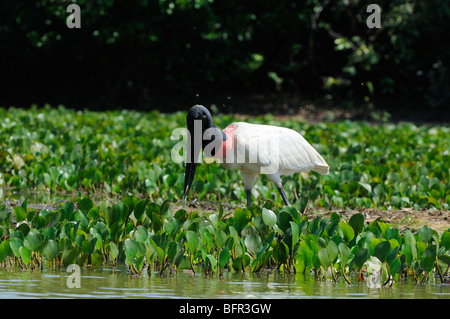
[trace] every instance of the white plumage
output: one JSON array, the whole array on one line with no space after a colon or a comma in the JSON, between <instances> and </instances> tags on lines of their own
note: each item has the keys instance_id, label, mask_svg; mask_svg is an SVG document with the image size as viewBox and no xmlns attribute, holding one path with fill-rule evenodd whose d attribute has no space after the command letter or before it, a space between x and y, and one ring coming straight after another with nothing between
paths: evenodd
<instances>
[{"instance_id":1,"label":"white plumage","mask_svg":"<svg viewBox=\"0 0 450 319\"><path fill-rule=\"evenodd\" d=\"M268 125L251 124L243 122L235 122L224 130L226 132L229 127L234 127L233 134L233 144L231 150L227 152L222 164L225 167L231 169L238 169L241 171L246 189L251 189L258 174L264 173L278 188L282 187L280 176L288 176L298 172L306 172L315 171L322 175L328 174L329 170L329 166L320 154L306 140L302 135L291 129Z\"/></svg>"},{"instance_id":2,"label":"white plumage","mask_svg":"<svg viewBox=\"0 0 450 319\"><path fill-rule=\"evenodd\" d=\"M223 166L230 169L239 169L242 175L247 197L247 206L251 206L251 190L258 174L265 174L275 185L278 189L285 205L290 205L282 187L281 176L293 174L297 172L306 172L315 171L322 175L328 174L329 166L320 154L306 140L302 135L291 129L268 125L251 124L243 122L234 122L222 131L213 122L210 112L204 106L196 105L191 108L187 115L187 125L190 132L183 197L186 201L195 173L198 155L201 149L197 146L201 144L203 149L221 161ZM195 131L196 123L201 126L201 130ZM214 153L208 148L214 143Z\"/></svg>"}]
</instances>

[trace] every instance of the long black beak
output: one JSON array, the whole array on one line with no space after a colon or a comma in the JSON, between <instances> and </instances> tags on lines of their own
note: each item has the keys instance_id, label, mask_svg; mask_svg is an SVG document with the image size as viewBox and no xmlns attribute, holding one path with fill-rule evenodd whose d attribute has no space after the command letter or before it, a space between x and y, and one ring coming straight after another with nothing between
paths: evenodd
<instances>
[{"instance_id":1,"label":"long black beak","mask_svg":"<svg viewBox=\"0 0 450 319\"><path fill-rule=\"evenodd\" d=\"M185 176L183 198L184 202L184 206L186 206L186 202L195 176L199 155L202 148L205 149L208 145L208 140L214 140L217 145L215 145L217 149L226 137L226 136L218 127L214 125L210 112L204 106L198 105L194 105L188 112L186 119L187 127L189 132L188 139ZM203 134L213 127L213 131L209 132L208 136L204 139Z\"/></svg>"},{"instance_id":2,"label":"long black beak","mask_svg":"<svg viewBox=\"0 0 450 319\"><path fill-rule=\"evenodd\" d=\"M183 198L184 206L186 206L186 202L195 176L198 159L199 153L200 153L201 143L194 143L193 133L188 138L188 145L186 161L186 167L185 174L184 187Z\"/></svg>"},{"instance_id":3,"label":"long black beak","mask_svg":"<svg viewBox=\"0 0 450 319\"><path fill-rule=\"evenodd\" d=\"M196 171L197 163L186 163L185 179L184 184L184 190L183 194L184 206L186 206L186 201L192 185Z\"/></svg>"}]
</instances>

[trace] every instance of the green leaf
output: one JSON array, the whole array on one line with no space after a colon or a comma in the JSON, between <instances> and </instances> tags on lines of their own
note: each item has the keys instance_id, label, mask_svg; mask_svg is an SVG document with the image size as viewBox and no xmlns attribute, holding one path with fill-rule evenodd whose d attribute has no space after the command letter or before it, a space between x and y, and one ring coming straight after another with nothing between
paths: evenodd
<instances>
[{"instance_id":1,"label":"green leaf","mask_svg":"<svg viewBox=\"0 0 450 319\"><path fill-rule=\"evenodd\" d=\"M158 247L157 247L153 240L150 239L150 242L148 242L145 244L146 248L146 258L148 263L151 263L155 261L158 256L158 248L161 249Z\"/></svg>"},{"instance_id":2,"label":"green leaf","mask_svg":"<svg viewBox=\"0 0 450 319\"><path fill-rule=\"evenodd\" d=\"M235 220L234 226L238 232L239 234L251 220L251 212L247 209L243 209L239 208L235 210L234 217L234 222Z\"/></svg>"},{"instance_id":3,"label":"green leaf","mask_svg":"<svg viewBox=\"0 0 450 319\"><path fill-rule=\"evenodd\" d=\"M27 216L26 220L29 222L32 222L37 214L38 214L38 212L34 210L27 212Z\"/></svg>"},{"instance_id":4,"label":"green leaf","mask_svg":"<svg viewBox=\"0 0 450 319\"><path fill-rule=\"evenodd\" d=\"M368 194L370 195L372 191L372 188L370 184L362 182L359 182L359 183L363 188L367 190Z\"/></svg>"},{"instance_id":5,"label":"green leaf","mask_svg":"<svg viewBox=\"0 0 450 319\"><path fill-rule=\"evenodd\" d=\"M188 231L186 234L186 237L188 245L188 250L191 254L195 252L198 246L199 239L197 234L196 233L192 231Z\"/></svg>"},{"instance_id":6,"label":"green leaf","mask_svg":"<svg viewBox=\"0 0 450 319\"><path fill-rule=\"evenodd\" d=\"M21 246L19 249L20 257L21 257L24 264L27 265L29 262L31 258L31 251L27 248L25 246Z\"/></svg>"},{"instance_id":7,"label":"green leaf","mask_svg":"<svg viewBox=\"0 0 450 319\"><path fill-rule=\"evenodd\" d=\"M211 254L208 254L207 257L211 265L211 267L213 271L213 272L217 272L217 261L215 257Z\"/></svg>"},{"instance_id":8,"label":"green leaf","mask_svg":"<svg viewBox=\"0 0 450 319\"><path fill-rule=\"evenodd\" d=\"M123 198L121 202L127 206L130 213L134 211L135 207L139 201L139 199L134 196L128 196L124 198Z\"/></svg>"},{"instance_id":9,"label":"green leaf","mask_svg":"<svg viewBox=\"0 0 450 319\"><path fill-rule=\"evenodd\" d=\"M138 246L136 242L132 239L129 238L125 240L125 254L127 262L130 265L132 265L136 256L138 250Z\"/></svg>"},{"instance_id":10,"label":"green leaf","mask_svg":"<svg viewBox=\"0 0 450 319\"><path fill-rule=\"evenodd\" d=\"M160 210L160 216L163 218L165 218L172 214L170 207L170 202L169 200L165 200L161 205Z\"/></svg>"},{"instance_id":11,"label":"green leaf","mask_svg":"<svg viewBox=\"0 0 450 319\"><path fill-rule=\"evenodd\" d=\"M181 244L177 242L173 241L171 241L168 246L167 253L167 257L171 260L173 261L176 255L181 248L182 250Z\"/></svg>"},{"instance_id":12,"label":"green leaf","mask_svg":"<svg viewBox=\"0 0 450 319\"><path fill-rule=\"evenodd\" d=\"M373 254L376 246L380 243L384 241L385 240L381 238L371 237L370 240L370 246L369 253L372 254ZM369 238L367 237L366 237L364 238ZM361 242L360 240L359 244Z\"/></svg>"},{"instance_id":13,"label":"green leaf","mask_svg":"<svg viewBox=\"0 0 450 319\"><path fill-rule=\"evenodd\" d=\"M438 258L440 263L441 261L441 263L445 266L440 268L444 268L450 266L450 256L448 255L440 255ZM1 261L1 257L0 259Z\"/></svg>"},{"instance_id":14,"label":"green leaf","mask_svg":"<svg viewBox=\"0 0 450 319\"><path fill-rule=\"evenodd\" d=\"M352 215L348 223L353 229L354 230L354 234L358 234L361 233L364 227L364 221L365 219L363 214L359 213Z\"/></svg>"},{"instance_id":15,"label":"green leaf","mask_svg":"<svg viewBox=\"0 0 450 319\"><path fill-rule=\"evenodd\" d=\"M399 238L399 230L392 227L388 227L385 231L384 238L386 238L388 240L395 238L395 239Z\"/></svg>"},{"instance_id":16,"label":"green leaf","mask_svg":"<svg viewBox=\"0 0 450 319\"><path fill-rule=\"evenodd\" d=\"M92 253L95 247L95 242L94 245L92 244L91 240L85 239L87 240L82 240L85 238L84 235L80 235L82 234L78 235L76 240L77 242L77 246L81 247L82 249L82 253L84 254L88 254ZM97 240L95 237L92 239L96 241ZM81 243L79 242L81 239Z\"/></svg>"},{"instance_id":17,"label":"green leaf","mask_svg":"<svg viewBox=\"0 0 450 319\"><path fill-rule=\"evenodd\" d=\"M332 222L336 222L338 223L340 221L341 217L336 212L332 212L330 215L330 221Z\"/></svg>"},{"instance_id":18,"label":"green leaf","mask_svg":"<svg viewBox=\"0 0 450 319\"><path fill-rule=\"evenodd\" d=\"M264 223L262 215L257 215L259 216L253 217L253 224L257 231L264 236L269 230L269 226L268 226Z\"/></svg>"},{"instance_id":19,"label":"green leaf","mask_svg":"<svg viewBox=\"0 0 450 319\"><path fill-rule=\"evenodd\" d=\"M41 229L41 228L45 227L46 223L45 218L42 217L42 216L38 216L35 218L34 219L32 223L32 226L37 229Z\"/></svg>"},{"instance_id":20,"label":"green leaf","mask_svg":"<svg viewBox=\"0 0 450 319\"><path fill-rule=\"evenodd\" d=\"M382 241L376 245L374 250L374 254L381 262L385 262L388 254L390 250L391 246L389 242L390 241Z\"/></svg>"},{"instance_id":21,"label":"green leaf","mask_svg":"<svg viewBox=\"0 0 450 319\"><path fill-rule=\"evenodd\" d=\"M125 220L128 215L128 207L125 203L120 202L115 204L111 207L108 207L106 212L105 213L105 218L106 224L110 227L115 223L119 223L121 226L125 221Z\"/></svg>"},{"instance_id":22,"label":"green leaf","mask_svg":"<svg viewBox=\"0 0 450 319\"><path fill-rule=\"evenodd\" d=\"M396 247L400 246L400 245L397 240L393 238L394 239L390 239L389 242L391 246L392 250L393 249Z\"/></svg>"},{"instance_id":23,"label":"green leaf","mask_svg":"<svg viewBox=\"0 0 450 319\"><path fill-rule=\"evenodd\" d=\"M264 208L262 208L262 217L264 222L267 226L272 227L275 225L277 221L277 217L275 213L271 210Z\"/></svg>"},{"instance_id":24,"label":"green leaf","mask_svg":"<svg viewBox=\"0 0 450 319\"><path fill-rule=\"evenodd\" d=\"M59 253L59 247L58 243L54 240L53 239L49 239L45 244L44 249L44 255L48 258L46 259L53 260Z\"/></svg>"},{"instance_id":25,"label":"green leaf","mask_svg":"<svg viewBox=\"0 0 450 319\"><path fill-rule=\"evenodd\" d=\"M400 272L402 266L402 262L401 262L400 258L394 258L390 264L389 262L389 267L391 275L394 276L399 272Z\"/></svg>"},{"instance_id":26,"label":"green leaf","mask_svg":"<svg viewBox=\"0 0 450 319\"><path fill-rule=\"evenodd\" d=\"M220 252L219 257L219 265L222 269L228 264L230 257L231 259L231 254L228 248L226 247Z\"/></svg>"},{"instance_id":27,"label":"green leaf","mask_svg":"<svg viewBox=\"0 0 450 319\"><path fill-rule=\"evenodd\" d=\"M450 250L450 231L445 231L441 236L441 245L445 247L446 250Z\"/></svg>"},{"instance_id":28,"label":"green leaf","mask_svg":"<svg viewBox=\"0 0 450 319\"><path fill-rule=\"evenodd\" d=\"M425 271L425 273L428 273L433 269L434 265L434 260L430 258L425 258L427 259L415 260L419 265L419 267L417 267L421 270L416 270L416 272L420 272ZM415 269L417 268L416 266Z\"/></svg>"},{"instance_id":29,"label":"green leaf","mask_svg":"<svg viewBox=\"0 0 450 319\"><path fill-rule=\"evenodd\" d=\"M337 259L338 255L339 252L338 247L334 241L330 240L329 239L327 247L328 255L330 259L330 260L333 264Z\"/></svg>"},{"instance_id":30,"label":"green leaf","mask_svg":"<svg viewBox=\"0 0 450 319\"><path fill-rule=\"evenodd\" d=\"M290 221L292 221L292 215L284 211L282 211L278 214L277 221L277 226L282 230L280 231L286 232L287 229L290 228Z\"/></svg>"},{"instance_id":31,"label":"green leaf","mask_svg":"<svg viewBox=\"0 0 450 319\"><path fill-rule=\"evenodd\" d=\"M391 244L392 249L388 254L386 260L386 261L389 265L393 260L397 258L397 255L399 251L400 247L401 246L392 247L392 245Z\"/></svg>"},{"instance_id":32,"label":"green leaf","mask_svg":"<svg viewBox=\"0 0 450 319\"><path fill-rule=\"evenodd\" d=\"M136 259L137 258L144 256L146 252L146 248L144 243L140 242L137 242L138 248L136 255ZM181 244L178 243L178 244L180 247L181 249Z\"/></svg>"},{"instance_id":33,"label":"green leaf","mask_svg":"<svg viewBox=\"0 0 450 319\"><path fill-rule=\"evenodd\" d=\"M74 217L73 217L75 221L80 222L81 228L85 230L88 226L90 222L90 220L84 212L85 211L79 210L78 210L74 213Z\"/></svg>"},{"instance_id":34,"label":"green leaf","mask_svg":"<svg viewBox=\"0 0 450 319\"><path fill-rule=\"evenodd\" d=\"M296 224L300 224L301 222L301 217L299 213L295 207L291 206L284 206L282 210L287 212L291 215L292 219Z\"/></svg>"},{"instance_id":35,"label":"green leaf","mask_svg":"<svg viewBox=\"0 0 450 319\"><path fill-rule=\"evenodd\" d=\"M360 269L368 259L368 249L364 248L360 248L355 254L353 261L358 269Z\"/></svg>"},{"instance_id":36,"label":"green leaf","mask_svg":"<svg viewBox=\"0 0 450 319\"><path fill-rule=\"evenodd\" d=\"M353 228L345 222L342 221L338 223L338 224L344 236L344 239L347 241L345 242L349 242L354 238L355 234Z\"/></svg>"},{"instance_id":37,"label":"green leaf","mask_svg":"<svg viewBox=\"0 0 450 319\"><path fill-rule=\"evenodd\" d=\"M65 212L67 217L71 216L73 214L74 210L74 205L72 201L68 201L60 206L61 209Z\"/></svg>"},{"instance_id":38,"label":"green leaf","mask_svg":"<svg viewBox=\"0 0 450 319\"><path fill-rule=\"evenodd\" d=\"M290 224L292 239L292 244L291 251L294 251L295 245L298 243L299 239L299 227L296 223L291 221Z\"/></svg>"},{"instance_id":39,"label":"green leaf","mask_svg":"<svg viewBox=\"0 0 450 319\"><path fill-rule=\"evenodd\" d=\"M94 202L89 198L83 198L79 203L77 208L86 214L88 213L90 209L94 207Z\"/></svg>"},{"instance_id":40,"label":"green leaf","mask_svg":"<svg viewBox=\"0 0 450 319\"><path fill-rule=\"evenodd\" d=\"M141 221L143 216L145 216L146 207L149 201L148 199L142 199L144 200L139 201L134 208L134 215L137 221Z\"/></svg>"},{"instance_id":41,"label":"green leaf","mask_svg":"<svg viewBox=\"0 0 450 319\"><path fill-rule=\"evenodd\" d=\"M148 232L146 228L140 225L136 228L136 233L135 231L136 236L136 240L143 243L147 240L148 236Z\"/></svg>"},{"instance_id":42,"label":"green leaf","mask_svg":"<svg viewBox=\"0 0 450 319\"><path fill-rule=\"evenodd\" d=\"M208 230L207 228L203 228L200 230L201 236L201 237L203 244L208 250L209 252L213 247L213 242L211 234Z\"/></svg>"},{"instance_id":43,"label":"green leaf","mask_svg":"<svg viewBox=\"0 0 450 319\"><path fill-rule=\"evenodd\" d=\"M34 230L31 230L25 238L24 241L24 246L28 248L31 251L35 251L39 246L41 242L39 232L33 229Z\"/></svg>"},{"instance_id":44,"label":"green leaf","mask_svg":"<svg viewBox=\"0 0 450 319\"><path fill-rule=\"evenodd\" d=\"M219 230L214 233L214 241L217 248L220 249L223 247L227 239L227 237L226 233L222 230Z\"/></svg>"},{"instance_id":45,"label":"green leaf","mask_svg":"<svg viewBox=\"0 0 450 319\"><path fill-rule=\"evenodd\" d=\"M9 246L9 245L10 244L5 241L1 242L0 243L0 263L4 262L8 256L7 250L4 245L6 245L5 244Z\"/></svg>"},{"instance_id":46,"label":"green leaf","mask_svg":"<svg viewBox=\"0 0 450 319\"><path fill-rule=\"evenodd\" d=\"M178 267L179 267L181 263L183 260L185 251L184 249L180 249L175 256L173 260L173 261L177 268Z\"/></svg>"},{"instance_id":47,"label":"green leaf","mask_svg":"<svg viewBox=\"0 0 450 319\"><path fill-rule=\"evenodd\" d=\"M414 260L417 259L417 252L416 241L414 235L408 230L406 230L404 235L405 243L402 247L402 250L405 254L407 258L407 262L409 263Z\"/></svg>"},{"instance_id":48,"label":"green leaf","mask_svg":"<svg viewBox=\"0 0 450 319\"><path fill-rule=\"evenodd\" d=\"M164 231L171 237L172 237L177 233L179 229L179 225L178 221L175 218L171 217L173 218L168 218L164 220L163 227Z\"/></svg>"},{"instance_id":49,"label":"green leaf","mask_svg":"<svg viewBox=\"0 0 450 319\"><path fill-rule=\"evenodd\" d=\"M383 222L378 221L377 224L379 226L382 233L385 238L385 233L386 231L390 226L387 224Z\"/></svg>"},{"instance_id":50,"label":"green leaf","mask_svg":"<svg viewBox=\"0 0 450 319\"><path fill-rule=\"evenodd\" d=\"M425 250L423 254L423 258L426 259L426 258L430 258L434 260L436 256L436 246L434 245L429 245Z\"/></svg>"},{"instance_id":51,"label":"green leaf","mask_svg":"<svg viewBox=\"0 0 450 319\"><path fill-rule=\"evenodd\" d=\"M78 253L78 249L75 247L68 245L70 246L66 246L63 250L62 257L62 261L63 265L67 267L68 265L76 263L76 261Z\"/></svg>"},{"instance_id":52,"label":"green leaf","mask_svg":"<svg viewBox=\"0 0 450 319\"><path fill-rule=\"evenodd\" d=\"M218 214L213 213L212 215L211 213L208 217L214 227L214 228L218 228L217 227L219 221L219 217Z\"/></svg>"},{"instance_id":53,"label":"green leaf","mask_svg":"<svg viewBox=\"0 0 450 319\"><path fill-rule=\"evenodd\" d=\"M319 269L321 265L320 259L319 259L318 255L315 254L312 258L311 265L312 265L314 269Z\"/></svg>"},{"instance_id":54,"label":"green leaf","mask_svg":"<svg viewBox=\"0 0 450 319\"><path fill-rule=\"evenodd\" d=\"M350 250L344 243L340 243L338 246L339 251L340 255L340 259L341 259L343 265L345 265L347 260L348 260L348 256L350 255Z\"/></svg>"},{"instance_id":55,"label":"green leaf","mask_svg":"<svg viewBox=\"0 0 450 319\"><path fill-rule=\"evenodd\" d=\"M0 226L0 240L1 242L2 238L6 237L8 234L9 233L7 228L5 226L1 225Z\"/></svg>"},{"instance_id":56,"label":"green leaf","mask_svg":"<svg viewBox=\"0 0 450 319\"><path fill-rule=\"evenodd\" d=\"M318 257L321 265L326 269L329 267L330 267L331 263L330 258L329 258L327 249L323 248L321 248L318 253Z\"/></svg>"},{"instance_id":57,"label":"green leaf","mask_svg":"<svg viewBox=\"0 0 450 319\"><path fill-rule=\"evenodd\" d=\"M273 256L275 260L279 263L283 264L286 263L287 259L289 255L289 247L282 241L281 241L277 243L278 244L274 247L274 251Z\"/></svg>"},{"instance_id":58,"label":"green leaf","mask_svg":"<svg viewBox=\"0 0 450 319\"><path fill-rule=\"evenodd\" d=\"M99 218L100 216L100 208L98 207L94 207L92 208L88 211L87 216L88 216L90 220L95 220Z\"/></svg>"},{"instance_id":59,"label":"green leaf","mask_svg":"<svg viewBox=\"0 0 450 319\"><path fill-rule=\"evenodd\" d=\"M109 243L110 251L110 256L113 260L117 258L119 254L119 250L117 245L113 242L111 242Z\"/></svg>"},{"instance_id":60,"label":"green leaf","mask_svg":"<svg viewBox=\"0 0 450 319\"><path fill-rule=\"evenodd\" d=\"M17 223L19 223L27 218L27 214L26 210L22 207L21 206L17 206L15 207L14 208L14 212L15 218Z\"/></svg>"},{"instance_id":61,"label":"green leaf","mask_svg":"<svg viewBox=\"0 0 450 319\"><path fill-rule=\"evenodd\" d=\"M46 223L47 223L47 227L53 227L57 225L62 216L62 213L59 211L49 212L45 217Z\"/></svg>"},{"instance_id":62,"label":"green leaf","mask_svg":"<svg viewBox=\"0 0 450 319\"><path fill-rule=\"evenodd\" d=\"M6 205L2 205L1 207L0 205L0 223L7 219L11 214L6 207Z\"/></svg>"},{"instance_id":63,"label":"green leaf","mask_svg":"<svg viewBox=\"0 0 450 319\"><path fill-rule=\"evenodd\" d=\"M405 242L410 244L414 246L416 245L416 241L415 237L411 232L411 231L407 229L405 232L404 239L405 237Z\"/></svg>"},{"instance_id":64,"label":"green leaf","mask_svg":"<svg viewBox=\"0 0 450 319\"><path fill-rule=\"evenodd\" d=\"M250 253L254 254L258 251L261 244L261 239L259 235L247 235L245 239L245 245L247 249Z\"/></svg>"},{"instance_id":65,"label":"green leaf","mask_svg":"<svg viewBox=\"0 0 450 319\"><path fill-rule=\"evenodd\" d=\"M295 204L295 207L301 215L302 214L305 212L308 202L308 198L304 196L302 196L297 200Z\"/></svg>"},{"instance_id":66,"label":"green leaf","mask_svg":"<svg viewBox=\"0 0 450 319\"><path fill-rule=\"evenodd\" d=\"M151 219L152 223L151 225L154 232L159 232L163 225L163 221L162 219L156 212L152 212L151 215Z\"/></svg>"},{"instance_id":67,"label":"green leaf","mask_svg":"<svg viewBox=\"0 0 450 319\"><path fill-rule=\"evenodd\" d=\"M9 240L9 245L12 250L12 251L16 257L21 258L19 250L23 245L23 241L18 238L11 238L10 242Z\"/></svg>"},{"instance_id":68,"label":"green leaf","mask_svg":"<svg viewBox=\"0 0 450 319\"><path fill-rule=\"evenodd\" d=\"M233 239L234 237L235 242L239 241L239 237L237 231L233 226L229 226L229 234Z\"/></svg>"},{"instance_id":69,"label":"green leaf","mask_svg":"<svg viewBox=\"0 0 450 319\"><path fill-rule=\"evenodd\" d=\"M420 227L419 231L419 235L423 242L427 243L428 242L429 242L432 237L433 234L431 228L425 225L421 227Z\"/></svg>"}]
</instances>

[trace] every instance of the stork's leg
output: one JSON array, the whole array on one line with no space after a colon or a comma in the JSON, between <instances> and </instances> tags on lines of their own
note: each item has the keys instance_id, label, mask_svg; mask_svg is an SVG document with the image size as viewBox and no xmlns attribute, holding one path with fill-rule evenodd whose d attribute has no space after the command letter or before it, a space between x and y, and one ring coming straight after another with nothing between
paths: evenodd
<instances>
[{"instance_id":1,"label":"stork's leg","mask_svg":"<svg viewBox=\"0 0 450 319\"><path fill-rule=\"evenodd\" d=\"M277 173L273 174L270 174L266 175L269 179L270 180L274 183L278 190L282 198L285 205L288 206L290 205L286 195L282 186L282 182L279 174Z\"/></svg>"},{"instance_id":2,"label":"stork's leg","mask_svg":"<svg viewBox=\"0 0 450 319\"><path fill-rule=\"evenodd\" d=\"M251 189L246 189L245 192L246 192L247 202L247 207L251 206L252 199L251 196Z\"/></svg>"},{"instance_id":3,"label":"stork's leg","mask_svg":"<svg viewBox=\"0 0 450 319\"><path fill-rule=\"evenodd\" d=\"M250 206L252 201L251 194L251 190L253 186L255 180L258 174L259 173L248 171L241 171L241 173L243 180L245 190L247 199L247 207L249 207Z\"/></svg>"},{"instance_id":4,"label":"stork's leg","mask_svg":"<svg viewBox=\"0 0 450 319\"><path fill-rule=\"evenodd\" d=\"M282 187L277 187L278 191L279 191L285 205L288 206L291 204L289 202L284 191L283 187L281 186Z\"/></svg>"}]
</instances>

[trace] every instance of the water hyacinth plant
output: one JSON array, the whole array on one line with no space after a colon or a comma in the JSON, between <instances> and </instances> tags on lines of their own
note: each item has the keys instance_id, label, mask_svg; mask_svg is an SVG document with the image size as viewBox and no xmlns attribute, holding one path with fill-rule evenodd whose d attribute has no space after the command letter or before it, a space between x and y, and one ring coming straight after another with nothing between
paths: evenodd
<instances>
[{"instance_id":1,"label":"water hyacinth plant","mask_svg":"<svg viewBox=\"0 0 450 319\"><path fill-rule=\"evenodd\" d=\"M177 206L183 194L184 164L172 162L171 152L179 140L172 135L176 129L185 126L185 113L163 114L157 112L115 111L106 112L74 111L64 108L32 108L28 110L0 108L0 191L0 268L17 267L28 270L58 268L74 264L86 267L100 267L106 263L127 265L132 274L175 273L180 269L211 276L221 276L225 271L258 273L270 269L292 273L313 274L317 280L342 280L349 284L379 273L380 285L391 285L410 275L417 283L436 279L444 283L448 276L450 260L450 231L442 228L439 233L428 226L402 231L380 218L368 221L362 212L348 217L338 213L348 209L363 211L368 208L393 209L450 209L450 160L446 142L450 133L448 127L417 126L410 123L374 123L342 121L312 124L300 118L280 119L267 115L248 119L252 123L278 125L294 129L304 135L325 158L332 168L329 175L290 176L284 179L283 184L293 206L279 207L282 201L276 189L264 176L258 179L252 192L254 204L247 208L240 207L245 198L245 191L238 172L224 169L215 163L198 166L197 178L192 187L192 196L199 205L185 209ZM65 196L61 203L37 208L26 200L17 203L12 200L15 193L27 194L30 192ZM237 119L231 115L215 115L215 122L222 127ZM306 212L322 210L329 213L306 216Z\"/></svg>"},{"instance_id":2,"label":"water hyacinth plant","mask_svg":"<svg viewBox=\"0 0 450 319\"><path fill-rule=\"evenodd\" d=\"M261 207L253 205L248 208L237 208L230 214L225 214L221 205L217 212L207 214L183 209L173 212L167 200L161 204L129 196L114 204L103 202L95 203L89 198L78 198L74 201L66 201L55 209L29 210L26 201L12 209L4 205L0 207L0 228L1 232L0 265L4 268L18 266L24 269L37 269L63 267L76 263L81 266L98 267L110 262L114 265L121 263L128 264L131 274L176 272L180 269L190 269L194 272L202 272L207 276L221 276L224 271L249 272L256 273L269 269L281 270L293 273L314 273L317 280L345 280L348 284L363 279L361 272L374 269L373 262L377 260L382 280L380 285L391 285L407 276L413 276L416 282L426 282L435 277L444 282L450 267L450 229L440 234L425 225L414 233L407 229L403 234L380 218L368 223L363 214L357 213L347 219L334 212L327 216L318 216L311 220L304 216L299 200L297 207L274 208L273 202L268 201Z\"/></svg>"},{"instance_id":3,"label":"water hyacinth plant","mask_svg":"<svg viewBox=\"0 0 450 319\"><path fill-rule=\"evenodd\" d=\"M42 108L33 107L27 110L12 108L0 109L0 199L6 199L11 192L40 191L58 194L82 192L90 196L98 193L100 197L111 196L122 197L133 194L155 201L165 200L176 201L182 197L184 165L172 162L171 153L182 137L172 136L175 129L185 127L186 112L163 114L157 112L117 111L99 112L70 110L63 107L54 108L48 107ZM409 123L374 123L342 120L328 123L311 123L301 118L278 119L269 114L244 120L252 123L277 125L293 129L305 136L327 161L332 169L327 177L311 173L307 179L297 174L284 179L283 185L291 203L300 198L308 198L310 207L324 209L363 209L370 208L393 209L409 208L450 209L450 157L448 146L449 126L419 126ZM245 200L245 191L238 172L223 169L218 163L198 166L197 178L192 187L193 194L198 201L226 202L235 205ZM261 206L267 198L282 203L274 186L264 177L257 180L252 195L256 203ZM217 125L223 127L236 120L242 120L229 115L216 114L214 118Z\"/></svg>"}]
</instances>

